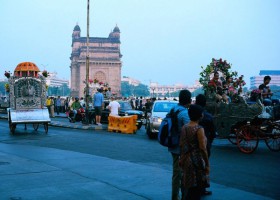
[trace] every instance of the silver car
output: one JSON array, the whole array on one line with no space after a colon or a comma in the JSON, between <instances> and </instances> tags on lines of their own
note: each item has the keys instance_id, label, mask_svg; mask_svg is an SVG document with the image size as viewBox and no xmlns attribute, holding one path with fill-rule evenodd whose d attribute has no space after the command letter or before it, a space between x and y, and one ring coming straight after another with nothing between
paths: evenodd
<instances>
[{"instance_id":1,"label":"silver car","mask_svg":"<svg viewBox=\"0 0 280 200\"><path fill-rule=\"evenodd\" d=\"M161 125L162 120L170 110L172 108L177 104L178 104L178 101L160 100L158 100L154 102L154 103L150 113L148 113L146 125L146 132L149 138L153 138L157 137L159 129L160 123Z\"/></svg>"}]
</instances>

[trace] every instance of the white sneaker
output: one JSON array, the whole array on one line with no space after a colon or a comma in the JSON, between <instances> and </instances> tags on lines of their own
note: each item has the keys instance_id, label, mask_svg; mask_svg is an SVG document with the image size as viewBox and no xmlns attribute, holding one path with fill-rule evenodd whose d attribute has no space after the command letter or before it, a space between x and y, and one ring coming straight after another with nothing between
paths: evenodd
<instances>
[{"instance_id":1,"label":"white sneaker","mask_svg":"<svg viewBox=\"0 0 280 200\"><path fill-rule=\"evenodd\" d=\"M100 123L98 123L98 126L102 126L102 124Z\"/></svg>"}]
</instances>

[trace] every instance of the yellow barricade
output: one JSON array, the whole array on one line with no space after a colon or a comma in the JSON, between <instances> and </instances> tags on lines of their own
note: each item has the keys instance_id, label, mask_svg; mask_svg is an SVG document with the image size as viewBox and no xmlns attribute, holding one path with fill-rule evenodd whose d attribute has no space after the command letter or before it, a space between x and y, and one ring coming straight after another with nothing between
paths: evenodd
<instances>
[{"instance_id":1,"label":"yellow barricade","mask_svg":"<svg viewBox=\"0 0 280 200\"><path fill-rule=\"evenodd\" d=\"M136 123L137 119L137 115L133 115L131 116L122 116L124 117L116 116L109 116L108 119L109 123L108 124L108 131L112 132L113 131L118 132L125 133L129 134L136 133L137 129Z\"/></svg>"}]
</instances>

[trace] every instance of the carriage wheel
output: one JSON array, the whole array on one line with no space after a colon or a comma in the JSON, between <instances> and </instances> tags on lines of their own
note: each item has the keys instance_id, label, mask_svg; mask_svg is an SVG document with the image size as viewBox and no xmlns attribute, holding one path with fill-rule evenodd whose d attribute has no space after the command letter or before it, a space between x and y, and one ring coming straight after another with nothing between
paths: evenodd
<instances>
[{"instance_id":1,"label":"carriage wheel","mask_svg":"<svg viewBox=\"0 0 280 200\"><path fill-rule=\"evenodd\" d=\"M46 135L48 132L48 123L44 123L44 127Z\"/></svg>"},{"instance_id":2,"label":"carriage wheel","mask_svg":"<svg viewBox=\"0 0 280 200\"><path fill-rule=\"evenodd\" d=\"M39 124L38 123L34 123L33 126L34 130L37 131L39 126Z\"/></svg>"},{"instance_id":3,"label":"carriage wheel","mask_svg":"<svg viewBox=\"0 0 280 200\"><path fill-rule=\"evenodd\" d=\"M271 134L269 134L265 140L265 142L268 148L272 151L276 152L280 151L280 130L278 129L273 129Z\"/></svg>"},{"instance_id":4,"label":"carriage wheel","mask_svg":"<svg viewBox=\"0 0 280 200\"><path fill-rule=\"evenodd\" d=\"M17 124L14 124L10 123L9 125L10 129L10 133L13 134L15 133L16 125Z\"/></svg>"},{"instance_id":5,"label":"carriage wheel","mask_svg":"<svg viewBox=\"0 0 280 200\"><path fill-rule=\"evenodd\" d=\"M230 133L227 139L232 143L232 144L237 145L238 141L237 143L237 136L235 132L231 133Z\"/></svg>"},{"instance_id":6,"label":"carriage wheel","mask_svg":"<svg viewBox=\"0 0 280 200\"><path fill-rule=\"evenodd\" d=\"M258 132L253 131L251 126L250 125L246 125L241 127L237 130L237 144L240 151L244 153L249 154L255 151L258 146L259 140L257 133Z\"/></svg>"}]
</instances>

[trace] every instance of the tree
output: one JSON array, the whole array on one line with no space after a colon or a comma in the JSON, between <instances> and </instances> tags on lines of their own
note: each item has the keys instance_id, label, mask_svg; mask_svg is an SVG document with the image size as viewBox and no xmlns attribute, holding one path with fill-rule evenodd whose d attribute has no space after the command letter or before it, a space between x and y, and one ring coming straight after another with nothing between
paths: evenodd
<instances>
[{"instance_id":1,"label":"tree","mask_svg":"<svg viewBox=\"0 0 280 200\"><path fill-rule=\"evenodd\" d=\"M197 89L192 92L192 97L195 97L200 94L204 94L205 93L202 87L201 87Z\"/></svg>"},{"instance_id":2,"label":"tree","mask_svg":"<svg viewBox=\"0 0 280 200\"><path fill-rule=\"evenodd\" d=\"M1 81L0 84L0 96L3 95L1 96L5 96L5 93L7 96L5 88L5 84L9 82L6 81Z\"/></svg>"},{"instance_id":3,"label":"tree","mask_svg":"<svg viewBox=\"0 0 280 200\"><path fill-rule=\"evenodd\" d=\"M121 82L121 94L124 98L125 97L133 96L132 93L131 85L129 84L127 83L129 82Z\"/></svg>"},{"instance_id":4,"label":"tree","mask_svg":"<svg viewBox=\"0 0 280 200\"><path fill-rule=\"evenodd\" d=\"M127 82L122 82L121 85L121 94L123 97L136 96L141 96L145 97L150 96L150 93L147 85L141 84L140 84L136 86L132 85Z\"/></svg>"}]
</instances>

